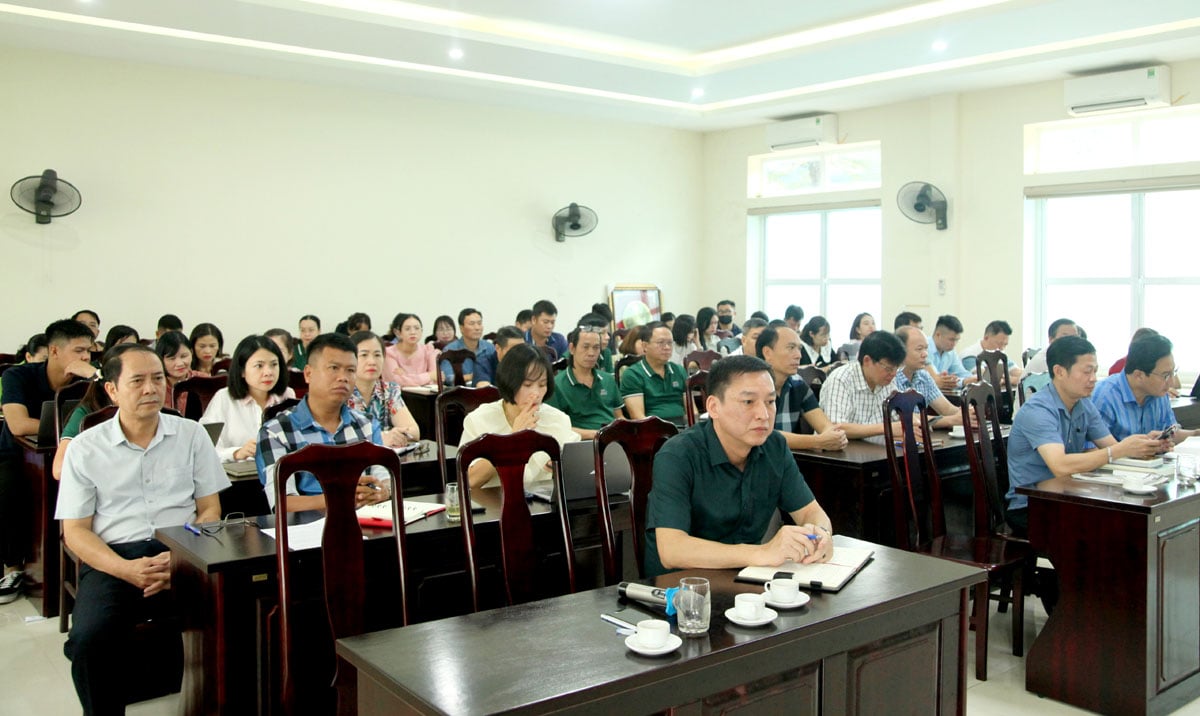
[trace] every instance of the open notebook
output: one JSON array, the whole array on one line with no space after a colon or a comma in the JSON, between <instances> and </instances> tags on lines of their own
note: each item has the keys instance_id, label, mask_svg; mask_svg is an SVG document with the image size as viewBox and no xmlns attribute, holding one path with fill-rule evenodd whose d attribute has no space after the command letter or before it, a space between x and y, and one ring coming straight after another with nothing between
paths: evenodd
<instances>
[{"instance_id":1,"label":"open notebook","mask_svg":"<svg viewBox=\"0 0 1200 716\"><path fill-rule=\"evenodd\" d=\"M789 561L777 567L746 567L737 574L736 581L756 583L761 584L776 578L793 578L799 581L802 587L819 591L836 592L842 589L872 558L873 550L865 548L835 547L832 559L826 563L800 564Z\"/></svg>"},{"instance_id":2,"label":"open notebook","mask_svg":"<svg viewBox=\"0 0 1200 716\"><path fill-rule=\"evenodd\" d=\"M357 509L359 523L368 526L391 527L393 523L392 509L390 500L372 505L367 505ZM409 524L445 510L445 505L440 503L411 501L405 500L403 504L405 525Z\"/></svg>"}]
</instances>

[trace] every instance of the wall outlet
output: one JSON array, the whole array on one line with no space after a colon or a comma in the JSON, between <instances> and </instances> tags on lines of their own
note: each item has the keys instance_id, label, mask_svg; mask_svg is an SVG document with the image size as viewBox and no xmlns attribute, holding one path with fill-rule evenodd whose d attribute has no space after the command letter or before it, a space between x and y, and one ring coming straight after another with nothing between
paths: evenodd
<instances>
[{"instance_id":1,"label":"wall outlet","mask_svg":"<svg viewBox=\"0 0 1200 716\"><path fill-rule=\"evenodd\" d=\"M946 280L943 278L939 278L937 281L937 289L938 295L943 296L946 294Z\"/></svg>"}]
</instances>

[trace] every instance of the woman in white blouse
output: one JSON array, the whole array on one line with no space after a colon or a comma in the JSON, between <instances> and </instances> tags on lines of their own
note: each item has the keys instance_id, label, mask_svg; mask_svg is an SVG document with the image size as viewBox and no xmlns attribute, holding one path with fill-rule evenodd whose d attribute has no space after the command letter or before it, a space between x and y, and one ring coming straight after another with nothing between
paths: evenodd
<instances>
[{"instance_id":1,"label":"woman in white blouse","mask_svg":"<svg viewBox=\"0 0 1200 716\"><path fill-rule=\"evenodd\" d=\"M833 362L832 349L830 342L830 325L824 317L818 315L812 317L802 328L800 332L802 351L800 366L811 365L827 371Z\"/></svg>"},{"instance_id":2,"label":"woman in white blouse","mask_svg":"<svg viewBox=\"0 0 1200 716\"><path fill-rule=\"evenodd\" d=\"M509 434L531 429L555 438L560 446L580 439L579 433L572 431L569 416L543 401L554 393L553 369L544 353L527 344L519 344L509 349L498 365L493 381L501 396L501 401L484 404L466 416L460 446L488 433ZM495 469L488 461L480 459L471 464L468 471L468 480L472 488L500 483ZM543 452L536 452L531 458L525 470L524 480L526 484L550 479L549 456Z\"/></svg>"},{"instance_id":3,"label":"woman in white blouse","mask_svg":"<svg viewBox=\"0 0 1200 716\"><path fill-rule=\"evenodd\" d=\"M288 373L283 356L277 344L271 339L261 335L253 335L243 339L235 349L228 375L228 387L219 390L212 398L201 419L201 423L225 423L215 448L223 461L249 460L255 456L258 432L261 426L263 409L296 396L288 386Z\"/></svg>"}]
</instances>

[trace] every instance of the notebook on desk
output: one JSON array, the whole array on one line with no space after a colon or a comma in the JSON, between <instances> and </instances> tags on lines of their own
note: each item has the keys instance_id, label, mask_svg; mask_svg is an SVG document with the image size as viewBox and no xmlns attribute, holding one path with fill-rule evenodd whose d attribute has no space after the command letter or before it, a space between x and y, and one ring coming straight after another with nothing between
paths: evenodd
<instances>
[{"instance_id":1,"label":"notebook on desk","mask_svg":"<svg viewBox=\"0 0 1200 716\"><path fill-rule=\"evenodd\" d=\"M594 449L592 440L564 444L561 456L561 470L567 500L594 499L596 493ZM605 473L608 495L626 494L631 489L632 479L630 465L623 449L615 444L610 444L604 455ZM541 482L527 488L526 494L529 498L552 503L553 482Z\"/></svg>"},{"instance_id":2,"label":"notebook on desk","mask_svg":"<svg viewBox=\"0 0 1200 716\"><path fill-rule=\"evenodd\" d=\"M873 550L865 548L835 547L832 559L826 563L800 564L789 561L777 567L746 567L739 572L735 581L762 584L775 578L793 578L801 583L801 587L817 591L834 592L840 591L872 558Z\"/></svg>"}]
</instances>

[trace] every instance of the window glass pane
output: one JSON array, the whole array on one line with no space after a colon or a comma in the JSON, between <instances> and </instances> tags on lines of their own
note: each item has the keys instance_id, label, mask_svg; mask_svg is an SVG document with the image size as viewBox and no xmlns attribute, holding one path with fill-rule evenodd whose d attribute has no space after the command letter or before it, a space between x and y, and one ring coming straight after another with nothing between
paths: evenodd
<instances>
[{"instance_id":1,"label":"window glass pane","mask_svg":"<svg viewBox=\"0 0 1200 716\"><path fill-rule=\"evenodd\" d=\"M1138 123L1139 164L1167 164L1200 159L1200 115L1195 116L1171 116L1148 118Z\"/></svg>"},{"instance_id":2,"label":"window glass pane","mask_svg":"<svg viewBox=\"0 0 1200 716\"><path fill-rule=\"evenodd\" d=\"M1200 368L1200 333L1195 330L1192 321L1180 320L1187 313L1185 307L1193 304L1200 293L1200 285L1147 285L1144 290L1144 325L1154 328L1171 340L1174 345L1173 353L1177 368L1193 376ZM1191 384L1184 385L1184 393L1190 392Z\"/></svg>"},{"instance_id":3,"label":"window glass pane","mask_svg":"<svg viewBox=\"0 0 1200 716\"><path fill-rule=\"evenodd\" d=\"M1146 277L1200 277L1200 242L1196 241L1195 218L1196 209L1200 204L1200 190L1180 191L1148 192L1144 198L1144 264ZM1194 303L1194 298L1187 305Z\"/></svg>"},{"instance_id":4,"label":"window glass pane","mask_svg":"<svg viewBox=\"0 0 1200 716\"><path fill-rule=\"evenodd\" d=\"M1041 173L1095 169L1104 167L1125 166L1137 163L1133 140L1134 134L1132 125L1123 122L1115 124L1082 124L1074 123L1043 129L1039 134L1039 164L1036 170Z\"/></svg>"},{"instance_id":5,"label":"window glass pane","mask_svg":"<svg viewBox=\"0 0 1200 716\"><path fill-rule=\"evenodd\" d=\"M831 152L828 157L827 166L827 182L829 190L840 190L861 187L878 187L881 182L881 152L877 146L870 149L838 152Z\"/></svg>"},{"instance_id":6,"label":"window glass pane","mask_svg":"<svg viewBox=\"0 0 1200 716\"><path fill-rule=\"evenodd\" d=\"M1100 195L1047 199L1045 208L1044 265L1046 276L1052 278L1129 277L1131 272L1131 200L1129 195Z\"/></svg>"},{"instance_id":7,"label":"window glass pane","mask_svg":"<svg viewBox=\"0 0 1200 716\"><path fill-rule=\"evenodd\" d=\"M828 255L827 278L881 278L882 255L881 224L881 209L876 207L858 209L834 211L828 213Z\"/></svg>"},{"instance_id":8,"label":"window glass pane","mask_svg":"<svg viewBox=\"0 0 1200 716\"><path fill-rule=\"evenodd\" d=\"M1047 286L1045 292L1042 328L1039 332L1038 344L1044 348L1047 342L1045 330L1056 319L1066 317L1073 320L1086 331L1088 340L1096 347L1100 366L1105 373L1111 364L1126 353L1131 331L1132 289L1129 285L1088 285L1069 284Z\"/></svg>"},{"instance_id":9,"label":"window glass pane","mask_svg":"<svg viewBox=\"0 0 1200 716\"><path fill-rule=\"evenodd\" d=\"M793 157L764 161L762 165L764 193L767 196L783 195L811 191L822 186L823 164L820 154L806 157Z\"/></svg>"},{"instance_id":10,"label":"window glass pane","mask_svg":"<svg viewBox=\"0 0 1200 716\"><path fill-rule=\"evenodd\" d=\"M875 319L877 328L881 326L880 315L882 302L880 285L847 285L829 284L827 288L827 304L824 315L830 323L831 343L835 350L848 340L854 317L861 312L870 312Z\"/></svg>"},{"instance_id":11,"label":"window glass pane","mask_svg":"<svg viewBox=\"0 0 1200 716\"><path fill-rule=\"evenodd\" d=\"M765 291L765 301L763 309L771 319L782 319L788 305L796 304L804 310L806 319L819 309L820 301L820 287L815 283L805 285L778 285L768 286ZM750 317L748 312L745 317Z\"/></svg>"},{"instance_id":12,"label":"window glass pane","mask_svg":"<svg viewBox=\"0 0 1200 716\"><path fill-rule=\"evenodd\" d=\"M765 239L765 276L768 281L782 279L820 279L820 247L821 217L819 212L769 215L766 220Z\"/></svg>"}]
</instances>

